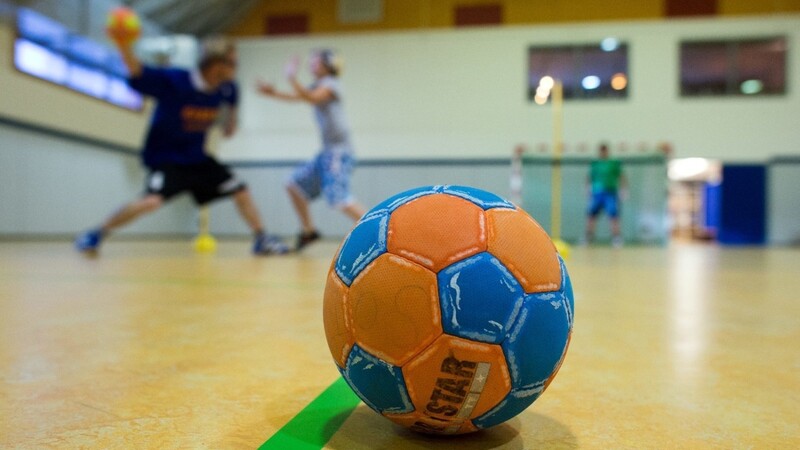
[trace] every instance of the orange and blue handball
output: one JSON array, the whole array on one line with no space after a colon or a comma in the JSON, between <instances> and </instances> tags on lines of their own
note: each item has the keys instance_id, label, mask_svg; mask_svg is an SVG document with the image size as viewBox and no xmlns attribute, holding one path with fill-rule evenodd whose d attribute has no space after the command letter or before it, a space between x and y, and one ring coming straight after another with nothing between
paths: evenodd
<instances>
[{"instance_id":1,"label":"orange and blue handball","mask_svg":"<svg viewBox=\"0 0 800 450\"><path fill-rule=\"evenodd\" d=\"M336 365L347 383L364 403L391 421L419 432L434 434L462 434L498 425L521 413L547 389L564 361L572 332L574 303L571 282L564 263L548 235L532 217L512 203L492 193L472 187L439 185L415 188L390 197L370 210L347 236L332 261L324 294L324 324L328 345Z\"/></svg>"}]
</instances>

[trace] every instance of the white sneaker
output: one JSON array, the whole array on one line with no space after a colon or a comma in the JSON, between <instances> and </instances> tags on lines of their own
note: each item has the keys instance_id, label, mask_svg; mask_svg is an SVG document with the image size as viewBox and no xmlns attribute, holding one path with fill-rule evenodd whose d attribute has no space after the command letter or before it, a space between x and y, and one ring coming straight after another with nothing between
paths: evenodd
<instances>
[{"instance_id":1,"label":"white sneaker","mask_svg":"<svg viewBox=\"0 0 800 450\"><path fill-rule=\"evenodd\" d=\"M621 248L623 245L623 239L619 236L617 236L612 239L612 246L615 248Z\"/></svg>"}]
</instances>

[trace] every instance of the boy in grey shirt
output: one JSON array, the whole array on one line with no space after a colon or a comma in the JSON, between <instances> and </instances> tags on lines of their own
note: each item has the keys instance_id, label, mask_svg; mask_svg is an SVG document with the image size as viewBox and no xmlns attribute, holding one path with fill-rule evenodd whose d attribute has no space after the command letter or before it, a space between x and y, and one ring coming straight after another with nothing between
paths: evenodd
<instances>
[{"instance_id":1,"label":"boy in grey shirt","mask_svg":"<svg viewBox=\"0 0 800 450\"><path fill-rule=\"evenodd\" d=\"M290 93L278 92L273 85L259 81L257 88L261 94L281 100L307 102L313 106L315 117L321 133L322 148L312 160L297 168L287 184L287 191L301 222L302 229L297 240L296 250L300 250L320 237L309 211L309 202L323 193L330 206L339 209L354 221L360 220L366 210L354 199L349 190L350 178L354 164L354 159L347 121L343 111L341 89L338 77L342 65L331 50L324 49L313 52L309 61L309 67L315 80L308 88L301 85L297 79L297 73L300 61L296 56L286 65L285 74L293 89Z\"/></svg>"}]
</instances>

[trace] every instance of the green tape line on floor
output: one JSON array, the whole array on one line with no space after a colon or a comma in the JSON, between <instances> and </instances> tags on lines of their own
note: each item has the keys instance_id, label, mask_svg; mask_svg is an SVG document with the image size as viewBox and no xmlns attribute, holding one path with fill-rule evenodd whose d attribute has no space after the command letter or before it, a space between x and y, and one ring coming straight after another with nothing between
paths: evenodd
<instances>
[{"instance_id":1,"label":"green tape line on floor","mask_svg":"<svg viewBox=\"0 0 800 450\"><path fill-rule=\"evenodd\" d=\"M330 386L268 440L260 446L258 450L319 450L325 445L341 426L360 401L347 384L341 377Z\"/></svg>"}]
</instances>

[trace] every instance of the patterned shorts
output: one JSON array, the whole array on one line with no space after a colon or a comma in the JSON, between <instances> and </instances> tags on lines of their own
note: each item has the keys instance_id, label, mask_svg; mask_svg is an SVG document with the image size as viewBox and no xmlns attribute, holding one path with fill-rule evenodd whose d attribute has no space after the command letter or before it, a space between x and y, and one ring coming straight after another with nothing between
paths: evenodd
<instances>
[{"instance_id":1,"label":"patterned shorts","mask_svg":"<svg viewBox=\"0 0 800 450\"><path fill-rule=\"evenodd\" d=\"M326 200L330 206L335 207L345 206L354 201L349 190L350 177L354 167L355 161L349 146L345 145L340 145L327 148L321 152L312 160L296 169L290 178L289 182L300 188L306 197L311 200L317 198L320 194L324 194Z\"/></svg>"}]
</instances>

